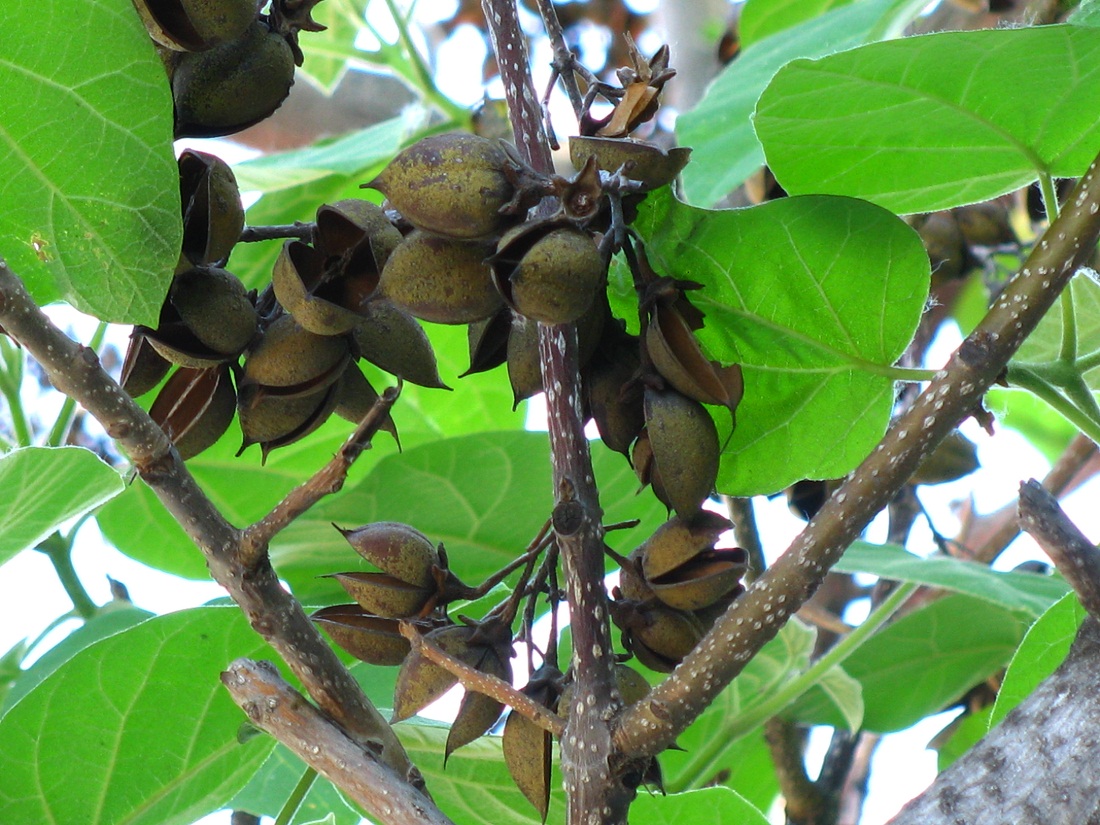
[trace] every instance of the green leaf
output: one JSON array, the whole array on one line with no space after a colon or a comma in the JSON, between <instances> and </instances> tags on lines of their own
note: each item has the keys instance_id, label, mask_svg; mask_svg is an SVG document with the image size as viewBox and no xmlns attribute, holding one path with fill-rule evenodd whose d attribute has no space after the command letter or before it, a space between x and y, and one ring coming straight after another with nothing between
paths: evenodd
<instances>
[{"instance_id":1,"label":"green leaf","mask_svg":"<svg viewBox=\"0 0 1100 825\"><path fill-rule=\"evenodd\" d=\"M640 794L631 807L631 817L648 825L678 825L692 822L713 825L767 825L769 821L765 814L737 792L727 787L712 787L666 795Z\"/></svg>"},{"instance_id":2,"label":"green leaf","mask_svg":"<svg viewBox=\"0 0 1100 825\"><path fill-rule=\"evenodd\" d=\"M349 134L300 149L267 155L238 164L233 168L241 191L253 190L267 193L288 189L317 181L332 175L364 178L356 181L356 185L370 181L365 172L394 156L404 143L424 127L428 111L418 107L409 107L402 115Z\"/></svg>"},{"instance_id":3,"label":"green leaf","mask_svg":"<svg viewBox=\"0 0 1100 825\"><path fill-rule=\"evenodd\" d=\"M986 565L943 556L922 558L893 545L877 545L858 541L853 543L833 569L839 573L868 573L890 580L916 583L945 589L975 597L1031 618L1040 615L1070 590L1062 579L1023 571L996 572Z\"/></svg>"},{"instance_id":4,"label":"green leaf","mask_svg":"<svg viewBox=\"0 0 1100 825\"><path fill-rule=\"evenodd\" d=\"M221 685L218 674L237 656L261 656L269 652L236 608L198 608L149 620L85 648L38 685L0 719L0 821L13 823L54 822L106 825L185 825L222 806L269 755L274 741L262 736L240 745L235 735L244 717Z\"/></svg>"},{"instance_id":5,"label":"green leaf","mask_svg":"<svg viewBox=\"0 0 1100 825\"><path fill-rule=\"evenodd\" d=\"M708 776L687 776L683 769L691 765L692 750L684 745L688 736L693 743L710 741L705 726L716 721L713 717L705 721L698 721L676 741L685 751L669 750L661 755L660 762L666 790L670 793L678 793L688 789L721 785L736 791L758 809L768 810L778 794L778 784L770 752L764 738L763 729L759 728L736 740L736 745L725 749L716 763L714 773Z\"/></svg>"},{"instance_id":6,"label":"green leaf","mask_svg":"<svg viewBox=\"0 0 1100 825\"><path fill-rule=\"evenodd\" d=\"M443 753L448 731L447 727L405 722L394 727L412 760L423 773L435 801L457 825L538 825L542 820L511 779L504 762L499 736L485 736L463 747L452 755L443 770ZM557 758L551 781L551 799L547 821L548 825L565 825L566 805Z\"/></svg>"},{"instance_id":7,"label":"green leaf","mask_svg":"<svg viewBox=\"0 0 1100 825\"><path fill-rule=\"evenodd\" d=\"M270 756L249 781L227 804L234 810L243 810L258 816L276 817L303 775L306 768L301 759L282 744L275 746ZM361 814L350 806L332 783L319 775L303 800L292 822L304 824L330 814L334 819L333 825L358 825L362 820Z\"/></svg>"},{"instance_id":8,"label":"green leaf","mask_svg":"<svg viewBox=\"0 0 1100 825\"><path fill-rule=\"evenodd\" d=\"M1085 364L1091 368L1081 373L1090 389L1100 392L1100 362L1100 346L1100 285L1092 278L1080 272L1070 280L1069 291L1072 300L1077 359L1090 359ZM1063 336L1065 331L1063 314L1058 306L1043 317L1036 329L1026 338L1014 357L1011 365L1044 365L1060 361Z\"/></svg>"},{"instance_id":9,"label":"green leaf","mask_svg":"<svg viewBox=\"0 0 1100 825\"><path fill-rule=\"evenodd\" d=\"M988 719L994 705L988 705L975 714L964 712L950 724L951 732L946 742L937 748L937 768L940 773L948 769L957 759L963 755L987 733Z\"/></svg>"},{"instance_id":10,"label":"green leaf","mask_svg":"<svg viewBox=\"0 0 1100 825\"><path fill-rule=\"evenodd\" d=\"M860 200L814 196L781 199L748 209L711 211L685 205L668 193L652 195L642 206L635 226L646 240L650 258L659 272L702 282L704 289L690 292L690 300L707 314L706 326L696 334L714 359L743 365L745 394L737 413L737 427L726 446L717 483L721 492L740 496L775 492L802 478L833 478L845 475L869 453L885 430L893 404L894 363L907 346L923 309L929 282L929 259L917 235L894 215ZM717 415L720 428L729 416Z\"/></svg>"},{"instance_id":11,"label":"green leaf","mask_svg":"<svg viewBox=\"0 0 1100 825\"><path fill-rule=\"evenodd\" d=\"M852 2L852 0L748 0L744 3L738 23L738 32L742 48L746 48L757 41L819 16L825 12Z\"/></svg>"},{"instance_id":12,"label":"green leaf","mask_svg":"<svg viewBox=\"0 0 1100 825\"><path fill-rule=\"evenodd\" d=\"M462 580L474 585L518 556L549 517L553 504L548 442L545 434L515 431L463 436L428 443L382 460L364 480L339 498L326 499L283 531L272 545L272 557L280 576L288 581L299 597L319 602L348 600L337 583L316 576L366 567L331 524L352 528L378 519L409 522L433 541L444 543L453 569ZM608 542L625 554L643 541L665 518L665 508L650 495L636 496L637 480L625 459L595 442L591 450L605 518L608 523L634 518L643 519L638 527L609 534Z\"/></svg>"},{"instance_id":13,"label":"green leaf","mask_svg":"<svg viewBox=\"0 0 1100 825\"><path fill-rule=\"evenodd\" d=\"M26 447L0 456L0 490L4 490L5 504L0 510L0 565L23 550L35 546L71 519L84 515L122 492L124 484L120 475L89 450L79 447Z\"/></svg>"},{"instance_id":14,"label":"green leaf","mask_svg":"<svg viewBox=\"0 0 1100 825\"><path fill-rule=\"evenodd\" d=\"M1027 632L1008 667L988 722L988 729L995 727L1046 678L1058 668L1066 657L1086 614L1075 594L1068 593L1043 614Z\"/></svg>"},{"instance_id":15,"label":"green leaf","mask_svg":"<svg viewBox=\"0 0 1100 825\"><path fill-rule=\"evenodd\" d=\"M713 205L740 184L764 163L764 154L753 131L750 118L759 97L775 73L787 62L799 57L816 57L845 49L889 35L897 24L906 21L925 4L922 0L863 0L833 10L753 44L722 72L696 107L677 118L677 133L680 144L693 147L692 161L682 173L684 192L689 201L701 205Z\"/></svg>"},{"instance_id":16,"label":"green leaf","mask_svg":"<svg viewBox=\"0 0 1100 825\"><path fill-rule=\"evenodd\" d=\"M797 60L780 69L760 99L753 122L770 166L780 183L792 194L824 192L862 197L900 213L932 211L984 200L1021 188L1041 175L1068 177L1081 175L1100 147L1100 128L1092 114L1100 107L1100 31L1070 26L1039 27L941 33L873 44L816 60Z\"/></svg>"},{"instance_id":17,"label":"green leaf","mask_svg":"<svg viewBox=\"0 0 1100 825\"><path fill-rule=\"evenodd\" d=\"M742 738L757 730L763 720L750 716L752 709L808 666L816 635L815 630L794 619L784 626L773 640L763 647L732 682L678 739L678 744L685 749L685 754L669 754L663 762L668 766L667 786L670 791L699 787L711 781L738 761Z\"/></svg>"},{"instance_id":18,"label":"green leaf","mask_svg":"<svg viewBox=\"0 0 1100 825\"><path fill-rule=\"evenodd\" d=\"M1024 632L1025 626L1015 614L968 596L952 595L938 599L900 618L873 636L845 661L845 670L862 685L865 706L864 729L876 732L890 732L905 728L928 715L942 710L1003 666L1011 656ZM839 724L835 709L819 706L816 710L807 703L799 703L799 718L823 724Z\"/></svg>"},{"instance_id":19,"label":"green leaf","mask_svg":"<svg viewBox=\"0 0 1100 825\"><path fill-rule=\"evenodd\" d=\"M153 613L122 603L111 603L95 616L47 651L28 668L21 673L0 705L0 717L34 688L76 654L99 640L123 631L152 617Z\"/></svg>"},{"instance_id":20,"label":"green leaf","mask_svg":"<svg viewBox=\"0 0 1100 825\"><path fill-rule=\"evenodd\" d=\"M1067 20L1074 25L1100 27L1100 3L1095 0L1083 0L1076 9Z\"/></svg>"},{"instance_id":21,"label":"green leaf","mask_svg":"<svg viewBox=\"0 0 1100 825\"><path fill-rule=\"evenodd\" d=\"M1012 429L1024 436L1052 464L1060 457L1070 442L1078 433L1078 429L1048 405L1030 392L1017 389L1007 389L994 387L985 395L985 404L1000 426ZM1048 313L1048 317L1058 313Z\"/></svg>"},{"instance_id":22,"label":"green leaf","mask_svg":"<svg viewBox=\"0 0 1100 825\"><path fill-rule=\"evenodd\" d=\"M0 173L6 203L19 206L0 212L0 248L13 270L24 279L33 297L40 305L63 298L83 311L112 322L155 324L178 256L182 234L177 167L172 150L172 102L163 66L129 0L97 0L76 4L11 4L4 16L5 48L0 77L5 99L0 144Z\"/></svg>"}]
</instances>

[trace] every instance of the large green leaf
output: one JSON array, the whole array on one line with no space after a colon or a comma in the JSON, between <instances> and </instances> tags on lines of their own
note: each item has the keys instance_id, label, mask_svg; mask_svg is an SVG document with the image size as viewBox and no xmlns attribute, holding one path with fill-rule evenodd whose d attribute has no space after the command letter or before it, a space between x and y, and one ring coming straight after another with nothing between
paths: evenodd
<instances>
[{"instance_id":1,"label":"large green leaf","mask_svg":"<svg viewBox=\"0 0 1100 825\"><path fill-rule=\"evenodd\" d=\"M4 90L3 120L0 129L0 191L7 206L0 214L0 251L40 304L63 298L84 311L113 322L155 324L179 253L181 236L178 173L172 150L172 102L162 64L129 0L92 0L80 3L14 3L4 10L4 57L0 64L0 85Z\"/></svg>"},{"instance_id":2,"label":"large green leaf","mask_svg":"<svg viewBox=\"0 0 1100 825\"><path fill-rule=\"evenodd\" d=\"M78 447L47 448L43 447L27 447L0 456L0 490L4 490L4 504L0 511L0 565L26 548L35 546L69 520L84 515L123 491L124 484L120 475L89 450Z\"/></svg>"},{"instance_id":3,"label":"large green leaf","mask_svg":"<svg viewBox=\"0 0 1100 825\"><path fill-rule=\"evenodd\" d=\"M738 32L742 48L746 48L755 42L816 17L830 10L850 3L853 0L748 0L743 5L738 22Z\"/></svg>"},{"instance_id":4,"label":"large green leaf","mask_svg":"<svg viewBox=\"0 0 1100 825\"><path fill-rule=\"evenodd\" d=\"M985 397L985 404L1000 426L1015 430L1027 439L1052 464L1060 457L1071 441L1079 432L1077 428L1035 395L1026 391L993 387Z\"/></svg>"},{"instance_id":5,"label":"large green leaf","mask_svg":"<svg viewBox=\"0 0 1100 825\"><path fill-rule=\"evenodd\" d=\"M726 68L694 109L681 115L676 122L680 144L693 147L692 161L683 172L684 193L691 202L701 205L713 205L742 182L764 163L764 154L752 129L750 118L759 97L777 70L787 62L799 57L817 57L891 35L899 23L906 21L925 4L922 0L862 0L831 11L754 43Z\"/></svg>"},{"instance_id":6,"label":"large green leaf","mask_svg":"<svg viewBox=\"0 0 1100 825\"><path fill-rule=\"evenodd\" d=\"M299 149L264 156L235 165L234 171L241 189L265 192L279 191L317 181L332 175L362 178L355 181L355 185L368 182L374 175L366 175L374 166L391 158L401 148L402 144L423 127L427 114L425 110L411 106L402 115L337 138Z\"/></svg>"},{"instance_id":7,"label":"large green leaf","mask_svg":"<svg viewBox=\"0 0 1100 825\"><path fill-rule=\"evenodd\" d=\"M678 825L692 822L713 825L767 825L769 821L765 814L744 797L729 788L719 786L666 795L640 794L631 807L631 818L638 822L643 822L647 825Z\"/></svg>"},{"instance_id":8,"label":"large green leaf","mask_svg":"<svg viewBox=\"0 0 1100 825\"><path fill-rule=\"evenodd\" d=\"M71 825L185 825L221 806L265 760L274 742L262 736L240 744L236 736L244 717L220 684L219 674L236 656L263 656L266 649L240 612L233 608L200 608L151 619L85 648L39 684L0 719L0 821L7 823L61 822Z\"/></svg>"},{"instance_id":9,"label":"large green leaf","mask_svg":"<svg viewBox=\"0 0 1100 825\"><path fill-rule=\"evenodd\" d=\"M1039 616L1070 589L1063 579L1022 571L997 572L985 565L945 556L924 558L912 554L897 546L877 545L856 541L833 568L838 572L872 574L888 580L914 582L970 595L1020 614L1022 618Z\"/></svg>"},{"instance_id":10,"label":"large green leaf","mask_svg":"<svg viewBox=\"0 0 1100 825\"><path fill-rule=\"evenodd\" d=\"M271 547L276 568L301 597L317 601L348 600L340 587L330 579L317 579L319 575L361 568L363 563L331 524L352 528L372 521L401 521L410 523L434 541L444 543L453 570L472 586L519 555L549 517L553 504L548 442L545 434L516 431L474 434L427 443L381 461L365 479L342 496L322 502L279 535ZM593 443L593 462L607 523L640 517L640 526L608 534L608 542L625 555L648 536L665 518L665 508L647 492L638 497L636 476L621 456Z\"/></svg>"},{"instance_id":11,"label":"large green leaf","mask_svg":"<svg viewBox=\"0 0 1100 825\"><path fill-rule=\"evenodd\" d=\"M969 596L951 595L939 599L897 620L873 636L845 661L844 669L862 685L865 710L864 729L876 732L890 732L908 727L925 716L940 711L1007 663L1023 635L1026 625L1015 614ZM813 707L809 693L804 701L796 704L798 718L825 724L842 724L834 708L819 703Z\"/></svg>"},{"instance_id":12,"label":"large green leaf","mask_svg":"<svg viewBox=\"0 0 1100 825\"><path fill-rule=\"evenodd\" d=\"M1075 594L1068 593L1043 614L1028 631L1009 664L988 721L988 730L997 725L1045 679L1059 667L1067 655L1086 613Z\"/></svg>"},{"instance_id":13,"label":"large green leaf","mask_svg":"<svg viewBox=\"0 0 1100 825\"><path fill-rule=\"evenodd\" d=\"M511 779L504 762L499 736L485 736L455 752L449 759L444 770L443 757L448 728L417 722L398 723L395 729L412 760L425 776L428 789L436 803L458 825L538 825L542 820ZM551 781L551 797L547 822L551 825L564 825L566 807L557 758Z\"/></svg>"},{"instance_id":14,"label":"large green leaf","mask_svg":"<svg viewBox=\"0 0 1100 825\"><path fill-rule=\"evenodd\" d=\"M129 628L155 615L127 603L112 602L84 624L75 630L22 671L0 704L0 716L56 670L82 650L100 640Z\"/></svg>"},{"instance_id":15,"label":"large green leaf","mask_svg":"<svg viewBox=\"0 0 1100 825\"><path fill-rule=\"evenodd\" d=\"M1100 128L1093 113L1100 107L1100 30L1071 26L1040 27L940 33L869 45L816 60L796 60L779 71L758 102L754 123L769 165L782 185L791 193L825 192L865 198L898 212L931 211L984 200L1018 189L1042 175L1065 177L1081 175L1100 147Z\"/></svg>"},{"instance_id":16,"label":"large green leaf","mask_svg":"<svg viewBox=\"0 0 1100 825\"><path fill-rule=\"evenodd\" d=\"M706 326L697 334L714 359L743 365L745 394L737 413L737 427L726 446L718 481L719 491L735 495L772 493L801 478L831 478L846 475L873 448L886 428L893 401L893 382L889 369L907 346L923 309L929 282L928 256L915 233L895 216L871 204L851 199L814 196L782 199L748 209L712 211L687 206L668 193L653 195L642 205L636 227L646 240L651 258L661 273L701 282L704 288L690 293L690 300L706 313ZM729 417L717 415L720 427Z\"/></svg>"},{"instance_id":17,"label":"large green leaf","mask_svg":"<svg viewBox=\"0 0 1100 825\"><path fill-rule=\"evenodd\" d=\"M1078 274L1071 280L1069 290L1073 308L1073 333L1075 337L1077 358L1084 359L1091 368L1081 374L1094 392L1100 390L1100 362L1100 284L1084 274ZM1013 365L1043 365L1060 360L1065 327L1063 314L1059 307L1045 315L1038 326L1019 348L1013 360Z\"/></svg>"}]
</instances>

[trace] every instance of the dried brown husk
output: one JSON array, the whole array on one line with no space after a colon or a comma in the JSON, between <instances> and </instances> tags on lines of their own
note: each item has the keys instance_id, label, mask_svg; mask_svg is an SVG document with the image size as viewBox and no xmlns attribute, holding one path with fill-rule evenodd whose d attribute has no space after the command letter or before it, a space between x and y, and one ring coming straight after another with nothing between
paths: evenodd
<instances>
[{"instance_id":1,"label":"dried brown husk","mask_svg":"<svg viewBox=\"0 0 1100 825\"><path fill-rule=\"evenodd\" d=\"M625 455L629 455L630 446L638 437L644 426L644 413L641 387L636 381L640 371L637 339L620 331L612 333L609 340L599 347L585 368L583 387L589 409L604 443L610 448Z\"/></svg>"},{"instance_id":2,"label":"dried brown husk","mask_svg":"<svg viewBox=\"0 0 1100 825\"><path fill-rule=\"evenodd\" d=\"M135 0L134 4L151 38L160 45L176 51L203 51L221 43L232 41L243 34L256 17L256 6L254 0Z\"/></svg>"},{"instance_id":3,"label":"dried brown husk","mask_svg":"<svg viewBox=\"0 0 1100 825\"><path fill-rule=\"evenodd\" d=\"M542 821L546 820L549 805L552 759L552 736L526 716L514 710L506 718L502 735L502 749L505 763L513 780L524 795L540 814ZM534 673L522 692L551 711L557 707L561 685L562 675L556 668L545 665Z\"/></svg>"},{"instance_id":4,"label":"dried brown husk","mask_svg":"<svg viewBox=\"0 0 1100 825\"><path fill-rule=\"evenodd\" d=\"M133 397L138 397L155 388L164 378L171 367L171 362L157 352L140 328L135 328L131 334L121 370L120 386Z\"/></svg>"},{"instance_id":5,"label":"dried brown husk","mask_svg":"<svg viewBox=\"0 0 1100 825\"><path fill-rule=\"evenodd\" d=\"M492 370L507 361L507 343L511 332L513 317L513 311L506 305L488 319L472 323L468 327L468 342L470 366L460 377Z\"/></svg>"},{"instance_id":6,"label":"dried brown husk","mask_svg":"<svg viewBox=\"0 0 1100 825\"><path fill-rule=\"evenodd\" d=\"M195 266L217 263L226 259L239 239L244 226L244 211L235 177L229 165L215 155L189 149L182 152L178 160L183 218L182 254Z\"/></svg>"},{"instance_id":7,"label":"dried brown husk","mask_svg":"<svg viewBox=\"0 0 1100 825\"><path fill-rule=\"evenodd\" d=\"M665 380L681 393L702 403L725 406L733 414L743 395L744 387L740 365L721 366L718 362L707 359L687 322L674 303L658 302L646 330L646 348L653 365Z\"/></svg>"},{"instance_id":8,"label":"dried brown husk","mask_svg":"<svg viewBox=\"0 0 1100 825\"><path fill-rule=\"evenodd\" d=\"M275 294L280 303L302 328L317 335L334 336L349 332L362 321L357 297L349 301L342 273L325 271L322 252L298 240L285 241L273 268L272 283Z\"/></svg>"},{"instance_id":9,"label":"dried brown husk","mask_svg":"<svg viewBox=\"0 0 1100 825\"><path fill-rule=\"evenodd\" d=\"M326 606L311 615L312 621L322 627L337 645L356 658L374 665L389 666L402 664L410 650L410 643L399 633L399 620L380 617L366 613L358 604Z\"/></svg>"},{"instance_id":10,"label":"dried brown husk","mask_svg":"<svg viewBox=\"0 0 1100 825\"><path fill-rule=\"evenodd\" d=\"M233 419L236 409L236 395L227 365L202 369L178 368L164 385L150 408L149 415L173 442L182 459L186 460L197 455L212 445L225 433Z\"/></svg>"},{"instance_id":11,"label":"dried brown husk","mask_svg":"<svg viewBox=\"0 0 1100 825\"><path fill-rule=\"evenodd\" d=\"M504 708L504 704L486 695L467 689L447 737L444 756L445 762L454 751L484 735L498 720ZM511 661L507 659L502 661L495 649L487 646L482 656L473 666L481 673L496 677L510 684L512 677Z\"/></svg>"},{"instance_id":12,"label":"dried brown husk","mask_svg":"<svg viewBox=\"0 0 1100 825\"><path fill-rule=\"evenodd\" d=\"M265 21L257 20L238 38L205 51L182 54L175 63L171 81L175 110L175 137L213 137L229 135L247 128L272 114L286 98L294 81L294 54L287 40L269 27Z\"/></svg>"}]
</instances>

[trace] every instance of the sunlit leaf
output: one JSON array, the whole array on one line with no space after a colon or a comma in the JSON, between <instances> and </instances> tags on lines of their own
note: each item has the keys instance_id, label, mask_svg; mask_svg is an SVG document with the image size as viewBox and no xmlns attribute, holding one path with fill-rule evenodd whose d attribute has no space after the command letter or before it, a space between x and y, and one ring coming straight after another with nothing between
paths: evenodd
<instances>
[{"instance_id":1,"label":"sunlit leaf","mask_svg":"<svg viewBox=\"0 0 1100 825\"><path fill-rule=\"evenodd\" d=\"M128 0L93 0L76 4L15 3L4 10L4 59L0 63L0 85L4 90L4 110L0 138L0 192L10 208L0 211L0 248L14 271L23 278L38 303L62 299L106 321L155 325L179 252L182 233L177 167L172 150L172 102L165 73L146 32Z\"/></svg>"},{"instance_id":2,"label":"sunlit leaf","mask_svg":"<svg viewBox=\"0 0 1100 825\"><path fill-rule=\"evenodd\" d=\"M846 49L893 34L898 24L906 21L925 4L922 0L862 0L830 11L757 42L747 49L722 72L696 107L678 117L676 126L679 143L693 148L692 161L682 173L685 194L690 203L711 206L740 184L764 162L764 154L753 131L750 118L759 97L776 71L787 62L800 57L815 57Z\"/></svg>"},{"instance_id":3,"label":"sunlit leaf","mask_svg":"<svg viewBox=\"0 0 1100 825\"><path fill-rule=\"evenodd\" d=\"M220 684L219 674L236 656L262 656L268 650L236 608L199 608L151 619L98 642L77 653L15 704L0 720L0 821L11 823L63 822L90 825L186 825L221 806L263 762L275 743L265 736L239 744L236 733L245 717Z\"/></svg>"},{"instance_id":4,"label":"sunlit leaf","mask_svg":"<svg viewBox=\"0 0 1100 825\"><path fill-rule=\"evenodd\" d=\"M1068 653L1086 613L1075 594L1068 593L1043 614L1028 631L1008 666L988 722L988 729L995 727L1043 681L1061 665Z\"/></svg>"},{"instance_id":5,"label":"sunlit leaf","mask_svg":"<svg viewBox=\"0 0 1100 825\"><path fill-rule=\"evenodd\" d=\"M757 41L816 17L830 10L850 3L853 0L748 0L743 5L738 22L738 32L743 49Z\"/></svg>"},{"instance_id":6,"label":"sunlit leaf","mask_svg":"<svg viewBox=\"0 0 1100 825\"><path fill-rule=\"evenodd\" d=\"M70 520L88 513L120 493L124 488L122 477L91 451L80 447L47 448L43 447L27 447L0 456L0 490L4 491L4 503L0 510L0 565L21 551L36 545Z\"/></svg>"},{"instance_id":7,"label":"sunlit leaf","mask_svg":"<svg viewBox=\"0 0 1100 825\"><path fill-rule=\"evenodd\" d=\"M772 493L802 478L842 477L867 455L885 430L893 403L894 380L888 370L908 344L923 309L929 281L928 257L916 234L897 217L871 204L851 199L810 196L773 201L750 209L713 211L687 206L666 193L648 198L636 223L658 272L702 283L704 288L691 292L691 301L706 314L706 326L696 334L713 358L743 366L745 393L737 412L737 427L725 448L718 483L719 491L735 495ZM728 416L715 415L720 428L727 426Z\"/></svg>"},{"instance_id":8,"label":"sunlit leaf","mask_svg":"<svg viewBox=\"0 0 1100 825\"><path fill-rule=\"evenodd\" d=\"M1039 27L940 33L869 45L816 60L797 60L780 69L760 99L753 122L773 173L790 194L827 192L864 198L901 213L931 211L989 199L1025 186L1039 176L1070 177L1083 173L1100 145L1100 128L1092 114L1100 107L1100 30L1069 26Z\"/></svg>"}]
</instances>

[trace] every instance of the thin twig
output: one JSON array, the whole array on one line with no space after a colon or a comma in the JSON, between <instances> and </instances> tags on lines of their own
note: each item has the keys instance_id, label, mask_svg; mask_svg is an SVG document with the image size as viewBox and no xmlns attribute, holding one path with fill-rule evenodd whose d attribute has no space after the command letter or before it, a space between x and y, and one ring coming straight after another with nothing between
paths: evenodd
<instances>
[{"instance_id":1,"label":"thin twig","mask_svg":"<svg viewBox=\"0 0 1100 825\"><path fill-rule=\"evenodd\" d=\"M766 567L766 561L755 518L752 500L748 498L721 496L733 525L734 539L737 545L747 553L748 565L743 579L747 583L754 581L762 574Z\"/></svg>"},{"instance_id":2,"label":"thin twig","mask_svg":"<svg viewBox=\"0 0 1100 825\"><path fill-rule=\"evenodd\" d=\"M345 483L349 469L365 449L369 449L373 437L384 424L401 391L400 379L398 385L386 388L353 432L329 462L316 472L310 479L291 490L271 511L260 520L243 530L240 543L240 560L246 569L252 569L267 552L270 541L282 530L325 497L340 491Z\"/></svg>"},{"instance_id":3,"label":"thin twig","mask_svg":"<svg viewBox=\"0 0 1100 825\"><path fill-rule=\"evenodd\" d=\"M316 228L316 224L311 222L299 222L287 225L251 226L244 227L239 240L245 243L281 239L295 239L308 243L313 243Z\"/></svg>"},{"instance_id":4,"label":"thin twig","mask_svg":"<svg viewBox=\"0 0 1100 825\"><path fill-rule=\"evenodd\" d=\"M1095 617L1100 616L1100 550L1084 536L1063 511L1056 498L1033 479L1021 484L1018 504L1020 527L1033 537L1073 588L1085 609Z\"/></svg>"},{"instance_id":5,"label":"thin twig","mask_svg":"<svg viewBox=\"0 0 1100 825\"><path fill-rule=\"evenodd\" d=\"M807 825L814 822L823 810L825 801L821 792L806 772L804 757L804 736L793 723L777 716L765 722L764 733L785 805L788 824L793 825Z\"/></svg>"},{"instance_id":6,"label":"thin twig","mask_svg":"<svg viewBox=\"0 0 1100 825\"><path fill-rule=\"evenodd\" d=\"M379 777L373 755L352 739L327 716L318 710L281 678L274 665L238 658L222 675L222 681L235 701L256 725L269 733L322 775L339 785L343 792L376 816L384 816L384 821L406 825L451 825L451 821L399 776Z\"/></svg>"},{"instance_id":7,"label":"thin twig","mask_svg":"<svg viewBox=\"0 0 1100 825\"><path fill-rule=\"evenodd\" d=\"M560 737L565 728L565 720L513 687L510 683L490 674L483 673L450 655L423 637L413 622L402 621L399 625L400 632L409 642L413 653L419 654L455 676L465 689L486 695L518 712L552 735Z\"/></svg>"},{"instance_id":8,"label":"thin twig","mask_svg":"<svg viewBox=\"0 0 1100 825\"><path fill-rule=\"evenodd\" d=\"M138 474L202 552L214 579L226 589L257 631L278 652L324 712L331 716L357 743L378 755L373 776L379 784L390 782L391 771L422 788L424 783L388 724L373 705L293 597L284 589L266 557L247 573L239 558L240 532L226 520L195 481L166 436L143 409L135 403L101 367L95 352L69 339L37 307L7 263L0 258L0 325L39 362L56 389L77 401L94 416L128 456ZM391 821L380 813L373 812L381 822ZM422 804L431 806L426 796Z\"/></svg>"},{"instance_id":9,"label":"thin twig","mask_svg":"<svg viewBox=\"0 0 1100 825\"><path fill-rule=\"evenodd\" d=\"M846 479L787 550L745 593L738 598L676 670L651 692L649 699L626 708L615 736L616 745L628 756L653 756L668 746L713 700L814 591L843 552L911 476L925 456L965 418L979 410L983 396L1092 251L1100 232L1100 187L1097 158L1067 200L1065 208L1040 239L1017 276L1007 285L980 325L955 352L946 368L936 373L921 396L893 424L870 456Z\"/></svg>"}]
</instances>

